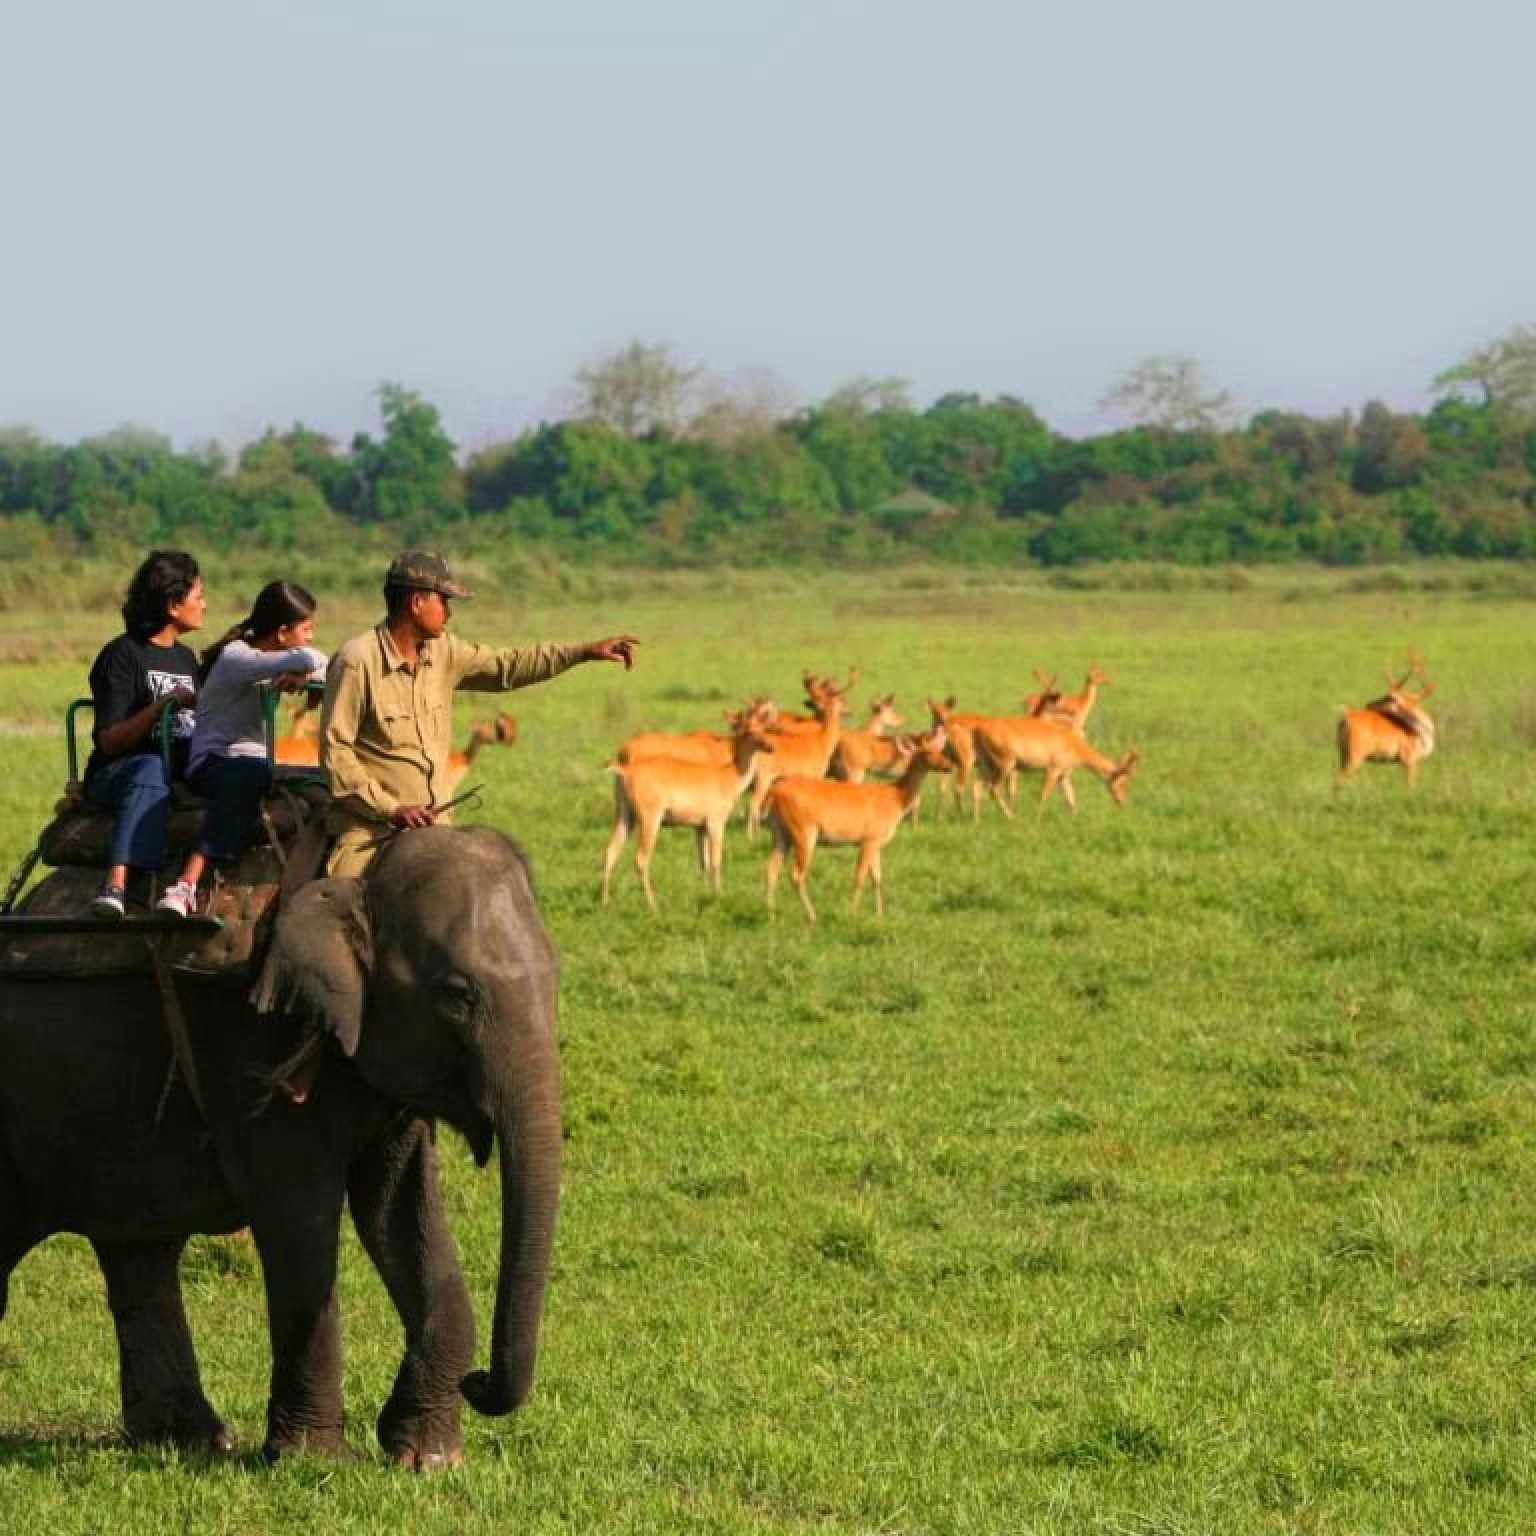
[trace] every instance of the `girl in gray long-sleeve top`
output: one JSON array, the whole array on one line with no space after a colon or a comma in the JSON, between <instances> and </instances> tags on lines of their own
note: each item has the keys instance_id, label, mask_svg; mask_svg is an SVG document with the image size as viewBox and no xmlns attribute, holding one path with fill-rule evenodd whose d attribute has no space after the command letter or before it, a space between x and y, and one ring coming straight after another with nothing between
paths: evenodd
<instances>
[{"instance_id":1,"label":"girl in gray long-sleeve top","mask_svg":"<svg viewBox=\"0 0 1536 1536\"><path fill-rule=\"evenodd\" d=\"M198 882L209 860L233 860L243 847L271 777L265 742L263 699L265 688L289 676L297 679L324 674L326 657L311 646L315 600L307 590L292 583L274 582L261 589L250 615L203 654L197 716L187 774L188 785L211 801L200 845L188 857L178 880L167 889L156 908L182 917L196 910Z\"/></svg>"}]
</instances>

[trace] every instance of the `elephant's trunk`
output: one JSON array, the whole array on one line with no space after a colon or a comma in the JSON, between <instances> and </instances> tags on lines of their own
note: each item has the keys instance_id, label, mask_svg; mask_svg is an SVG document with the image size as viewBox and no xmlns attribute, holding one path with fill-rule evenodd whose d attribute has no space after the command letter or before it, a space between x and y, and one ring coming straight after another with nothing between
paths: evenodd
<instances>
[{"instance_id":1,"label":"elephant's trunk","mask_svg":"<svg viewBox=\"0 0 1536 1536\"><path fill-rule=\"evenodd\" d=\"M542 1305L552 1251L560 1178L561 1122L558 1070L552 1045L546 1057L521 1074L501 1102L496 1117L502 1185L502 1242L490 1361L486 1370L472 1372L462 1382L463 1395L476 1410L489 1416L510 1413L525 1400L532 1386Z\"/></svg>"}]
</instances>

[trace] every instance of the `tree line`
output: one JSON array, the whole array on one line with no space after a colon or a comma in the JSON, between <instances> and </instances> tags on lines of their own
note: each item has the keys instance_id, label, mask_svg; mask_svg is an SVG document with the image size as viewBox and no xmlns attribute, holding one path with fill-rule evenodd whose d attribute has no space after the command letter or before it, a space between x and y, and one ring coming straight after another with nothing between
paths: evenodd
<instances>
[{"instance_id":1,"label":"tree line","mask_svg":"<svg viewBox=\"0 0 1536 1536\"><path fill-rule=\"evenodd\" d=\"M812 407L792 410L770 378L723 386L681 366L667 348L634 344L579 375L570 414L461 455L431 403L397 383L379 388L380 429L343 445L302 425L267 432L232 456L214 445L178 452L163 435L133 427L63 446L22 428L0 429L0 548L6 555L164 544L316 551L355 544L360 533L469 547L512 539L566 556L645 564L828 563L852 565L907 556L978 564L1156 560L1195 565L1303 560L1355 565L1412 556L1521 557L1536 555L1536 328L1524 328L1474 353L1436 378L1442 397L1424 414L1394 412L1379 401L1327 419L1269 409L1236 423L1232 404L1188 357L1143 359L1103 402L1129 419L1123 428L1077 439L1053 431L1025 400L954 392L919 410L901 380L856 380Z\"/></svg>"}]
</instances>

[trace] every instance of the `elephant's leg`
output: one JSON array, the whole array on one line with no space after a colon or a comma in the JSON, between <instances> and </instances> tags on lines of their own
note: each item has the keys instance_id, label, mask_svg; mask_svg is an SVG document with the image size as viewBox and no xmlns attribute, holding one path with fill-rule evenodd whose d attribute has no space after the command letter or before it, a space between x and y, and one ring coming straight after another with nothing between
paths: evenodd
<instances>
[{"instance_id":1,"label":"elephant's leg","mask_svg":"<svg viewBox=\"0 0 1536 1536\"><path fill-rule=\"evenodd\" d=\"M306 1168L299 1163L266 1169L249 1189L251 1227L263 1264L272 1355L267 1434L262 1453L271 1461L296 1450L338 1454L345 1452L340 1335L335 1288L343 1190L328 1166Z\"/></svg>"},{"instance_id":2,"label":"elephant's leg","mask_svg":"<svg viewBox=\"0 0 1536 1536\"><path fill-rule=\"evenodd\" d=\"M4 1147L0 1143L0 1319L4 1318L7 1309L9 1277L15 1266L32 1245L26 1233L25 1215L20 1184L14 1167Z\"/></svg>"},{"instance_id":3,"label":"elephant's leg","mask_svg":"<svg viewBox=\"0 0 1536 1536\"><path fill-rule=\"evenodd\" d=\"M371 1148L354 1169L349 1191L355 1224L362 1242L379 1271L406 1329L406 1353L377 1425L381 1445L397 1463L424 1471L460 1464L463 1458L460 1385L474 1360L475 1328L472 1306L442 1208L432 1135L427 1123L417 1119Z\"/></svg>"},{"instance_id":4,"label":"elephant's leg","mask_svg":"<svg viewBox=\"0 0 1536 1536\"><path fill-rule=\"evenodd\" d=\"M180 1239L157 1242L93 1242L102 1269L119 1344L123 1414L126 1435L130 1442L169 1442L225 1455L234 1449L233 1435L204 1395L181 1295L178 1266L183 1243Z\"/></svg>"}]
</instances>

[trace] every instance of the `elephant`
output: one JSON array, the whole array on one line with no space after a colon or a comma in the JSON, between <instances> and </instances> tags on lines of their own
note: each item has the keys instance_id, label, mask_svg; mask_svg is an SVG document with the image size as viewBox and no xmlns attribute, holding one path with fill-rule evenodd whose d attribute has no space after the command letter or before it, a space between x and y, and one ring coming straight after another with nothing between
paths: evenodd
<instances>
[{"instance_id":1,"label":"elephant","mask_svg":"<svg viewBox=\"0 0 1536 1536\"><path fill-rule=\"evenodd\" d=\"M559 1194L561 1116L555 1016L557 964L520 850L493 828L436 826L396 833L360 877L316 879L283 903L255 989L175 977L194 1072L174 1071L163 1000L151 977L42 979L0 975L0 1318L15 1264L47 1235L68 1230L90 1240L104 1275L119 1347L126 1438L229 1453L233 1436L204 1394L180 1293L178 1259L190 1235L250 1229L263 1269L272 1359L264 1454L270 1459L301 1450L345 1454L335 1278L344 1205L404 1324L406 1350L376 1430L391 1460L424 1471L462 1461L461 1397L488 1416L513 1411L531 1388ZM461 1132L480 1167L499 1149L503 1212L489 1365L474 1371L474 1316L440 1198L434 1147L438 1120Z\"/></svg>"}]
</instances>

